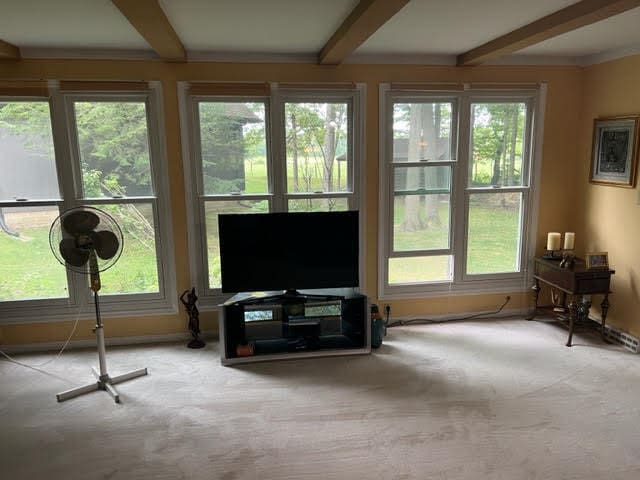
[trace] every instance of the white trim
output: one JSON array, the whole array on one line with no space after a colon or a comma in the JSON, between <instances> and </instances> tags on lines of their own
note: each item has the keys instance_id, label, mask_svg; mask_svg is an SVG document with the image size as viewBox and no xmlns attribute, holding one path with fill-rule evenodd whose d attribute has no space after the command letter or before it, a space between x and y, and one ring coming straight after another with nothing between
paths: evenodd
<instances>
[{"instance_id":1,"label":"white trim","mask_svg":"<svg viewBox=\"0 0 640 480\"><path fill-rule=\"evenodd\" d=\"M183 175L185 194L187 201L185 202L187 218L186 217L189 254L188 256L190 276L190 285L195 285L203 292L201 273L196 253L200 247L200 230L199 211L194 200L197 196L197 189L192 180L195 176L193 171L194 165L192 146L193 140L189 126L192 113L190 105L190 98L188 94L189 83L184 81L177 81L178 107L182 153Z\"/></svg>"},{"instance_id":2,"label":"white trim","mask_svg":"<svg viewBox=\"0 0 640 480\"><path fill-rule=\"evenodd\" d=\"M172 232L167 166L166 143L160 82L149 82L149 89L143 92L100 92L60 93L58 81L49 81L52 130L56 158L57 174L63 200L54 202L63 210L83 204L99 205L146 202L152 206L155 227L156 262L159 291L154 293L106 294L100 296L102 312L105 317L173 314L177 313L174 248ZM155 195L148 197L83 199L81 194L82 184L75 120L72 107L74 101L87 99L101 101L137 100L145 103L151 180ZM42 299L0 302L1 324L43 322L68 320L70 315L82 315L90 318L94 315L93 304L86 276L73 274L67 268L68 297L53 299Z\"/></svg>"},{"instance_id":3,"label":"white trim","mask_svg":"<svg viewBox=\"0 0 640 480\"><path fill-rule=\"evenodd\" d=\"M527 218L522 219L525 223L525 228L524 232L528 237L525 247L523 264L521 266L522 271L528 283L533 285L533 260L535 253L540 205L540 198L542 167L543 157L544 131L547 97L547 82L539 84L538 95L535 101L535 109L533 117L533 130L531 160L531 164L529 169L530 197L530 206Z\"/></svg>"},{"instance_id":4,"label":"white trim","mask_svg":"<svg viewBox=\"0 0 640 480\"><path fill-rule=\"evenodd\" d=\"M454 95L425 90L422 94L416 92L391 91L388 84L381 84L379 98L380 117L379 202L378 297L387 299L396 298L412 298L492 292L526 291L530 277L529 260L535 248L535 225L531 226L531 220L537 219L537 208L533 214L529 211L536 207L537 196L531 197L538 184L538 179L532 180L532 175L539 171L541 143L543 137L542 122L539 118L544 115L544 110L540 108L545 99L546 85L541 85L536 90L530 89L499 91L468 88ZM392 190L391 173L397 166L392 160L391 144L393 136L391 110L394 103L407 101L428 102L447 98L453 102L451 133L452 155L457 161L451 162L452 168L450 202L450 227L451 249L409 252L393 252ZM503 188L476 188L467 186L471 127L471 103L510 101L526 102L527 107L527 121L525 125L525 152L523 156L523 185ZM488 193L522 192L519 235L521 240L518 253L519 271L490 274L470 274L466 272L466 267L469 194ZM398 257L451 255L455 252L452 281L388 284L388 259Z\"/></svg>"},{"instance_id":5,"label":"white trim","mask_svg":"<svg viewBox=\"0 0 640 480\"><path fill-rule=\"evenodd\" d=\"M365 154L364 130L366 98L366 85L358 82L353 89L345 90L332 88L332 84L327 82L325 90L314 84L309 88L280 89L278 83L272 83L270 96L224 95L189 95L187 82L179 82L179 112L181 116L181 132L187 201L189 220L190 271L192 280L197 279L196 284L201 291L200 304L202 312L216 309L229 295L221 293L219 289L210 289L208 283L208 266L204 219L204 204L208 201L236 201L240 199L267 201L271 212L287 211L288 200L302 198L346 198L351 209L360 210L360 265L359 272L361 287L364 279L366 255L365 228L362 194L364 188ZM265 130L267 154L266 158L268 182L268 188L264 194L218 195L205 195L202 191L202 178L199 133L200 128L196 104L207 101L218 102L260 102L265 104ZM349 145L353 159L353 167L350 173L350 187L349 191L291 193L287 193L285 128L284 107L287 102L328 102L333 101L343 102L349 105Z\"/></svg>"},{"instance_id":6,"label":"white trim","mask_svg":"<svg viewBox=\"0 0 640 480\"><path fill-rule=\"evenodd\" d=\"M387 166L386 162L389 152L387 152L388 146L386 139L388 135L387 130L390 122L386 121L389 114L390 100L389 92L391 91L391 87L389 83L380 83L378 93L378 103L379 107L378 116L379 139L378 146L379 153L378 160L378 246L377 258L378 260L377 277L377 293L376 298L381 299L386 291L386 280L388 276L388 264L387 259L389 255L389 251L387 239L387 229L391 221L389 217L390 203L389 192L391 188L384 183L389 181L386 177Z\"/></svg>"},{"instance_id":7,"label":"white trim","mask_svg":"<svg viewBox=\"0 0 640 480\"><path fill-rule=\"evenodd\" d=\"M366 251L367 247L366 236L366 203L365 199L366 185L366 117L367 87L366 83L357 83L356 88L358 93L354 96L352 109L353 119L353 156L355 160L352 184L353 188L353 201L359 213L359 286L355 291L360 292L365 292L364 284L366 272ZM370 346L370 338L368 343Z\"/></svg>"},{"instance_id":8,"label":"white trim","mask_svg":"<svg viewBox=\"0 0 640 480\"><path fill-rule=\"evenodd\" d=\"M485 280L474 282L468 281L463 284L454 284L453 282L423 283L411 285L412 284L401 284L389 286L386 292L379 294L379 300L387 300L410 299L438 297L455 295L456 296L475 295L493 293L506 293L504 294L529 292L531 285L527 283L521 278L514 279L490 280Z\"/></svg>"},{"instance_id":9,"label":"white trim","mask_svg":"<svg viewBox=\"0 0 640 480\"><path fill-rule=\"evenodd\" d=\"M148 104L149 108L148 122L156 124L148 130L149 134L150 149L155 149L156 157L149 160L155 197L156 212L155 213L157 223L156 228L156 244L160 293L163 295L164 305L171 313L178 313L178 305L175 263L175 250L169 182L165 115L161 81L149 81L150 92Z\"/></svg>"}]
</instances>

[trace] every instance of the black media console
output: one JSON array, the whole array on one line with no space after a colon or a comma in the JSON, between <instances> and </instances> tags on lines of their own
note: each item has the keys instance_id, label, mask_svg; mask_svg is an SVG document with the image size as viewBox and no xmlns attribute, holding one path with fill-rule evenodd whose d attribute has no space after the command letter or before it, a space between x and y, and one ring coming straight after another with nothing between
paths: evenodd
<instances>
[{"instance_id":1,"label":"black media console","mask_svg":"<svg viewBox=\"0 0 640 480\"><path fill-rule=\"evenodd\" d=\"M220 321L221 362L226 365L277 359L370 353L371 349L371 333L367 297L350 289L331 289L281 293L275 292L241 293L234 296L222 305L222 313Z\"/></svg>"}]
</instances>

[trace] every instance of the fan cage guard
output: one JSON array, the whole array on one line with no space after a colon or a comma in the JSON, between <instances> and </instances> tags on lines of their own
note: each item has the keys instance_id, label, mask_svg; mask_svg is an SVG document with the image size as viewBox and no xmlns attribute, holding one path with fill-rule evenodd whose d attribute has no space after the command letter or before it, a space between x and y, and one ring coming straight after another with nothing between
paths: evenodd
<instances>
[{"instance_id":1,"label":"fan cage guard","mask_svg":"<svg viewBox=\"0 0 640 480\"><path fill-rule=\"evenodd\" d=\"M59 248L61 240L64 238L63 232L62 221L69 215L76 212L90 212L96 215L99 219L99 223L95 230L106 230L115 234L119 244L117 252L114 256L106 260L104 260L97 255L98 271L93 273L102 272L107 270L117 263L124 249L124 237L121 229L115 219L108 213L95 207L85 206L79 206L64 211L55 219L50 228L49 235L49 245L56 259L64 266L70 270L79 273L91 273L88 260L84 265L77 267L67 262L63 257Z\"/></svg>"}]
</instances>

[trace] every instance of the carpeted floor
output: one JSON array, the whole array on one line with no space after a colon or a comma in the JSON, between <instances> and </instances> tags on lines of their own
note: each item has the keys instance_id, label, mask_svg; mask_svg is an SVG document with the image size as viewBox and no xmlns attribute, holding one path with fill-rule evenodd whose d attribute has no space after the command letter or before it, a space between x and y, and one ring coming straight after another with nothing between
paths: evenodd
<instances>
[{"instance_id":1,"label":"carpeted floor","mask_svg":"<svg viewBox=\"0 0 640 480\"><path fill-rule=\"evenodd\" d=\"M92 380L88 368L96 362L94 351L72 351L44 368L73 382L67 382L0 360L0 476L4 479L226 479L555 479L640 479L640 357L586 334L574 336L575 347L565 348L566 331L554 323L502 320L448 323L391 329L382 348L370 356L340 357L254 364L231 368L220 366L217 342L202 350L190 350L178 344L108 348L108 364L111 375L145 366L151 375L119 385L123 403L117 406L105 392L96 392L61 404L54 400L57 392ZM51 355L20 355L22 362L41 363Z\"/></svg>"}]
</instances>

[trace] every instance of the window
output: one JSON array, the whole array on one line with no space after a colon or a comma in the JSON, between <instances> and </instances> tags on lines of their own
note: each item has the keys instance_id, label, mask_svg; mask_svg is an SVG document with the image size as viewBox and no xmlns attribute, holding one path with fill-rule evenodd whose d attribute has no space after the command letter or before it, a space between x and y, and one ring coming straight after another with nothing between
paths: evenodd
<instances>
[{"instance_id":1,"label":"window","mask_svg":"<svg viewBox=\"0 0 640 480\"><path fill-rule=\"evenodd\" d=\"M227 87L221 96L219 85L197 86L182 84L183 130L188 175L187 185L191 218L196 219L190 227L192 251L191 270L201 293L202 307L215 305L221 295L220 263L218 237L218 215L224 213L260 213L280 211L358 210L359 170L361 134L360 89L320 90L273 88L251 95L230 95ZM239 91L242 87L230 87Z\"/></svg>"},{"instance_id":2,"label":"window","mask_svg":"<svg viewBox=\"0 0 640 480\"><path fill-rule=\"evenodd\" d=\"M160 175L165 166L159 135L160 121L156 108L159 92L136 84L134 91L90 92L86 83L79 91L64 90L52 85L48 98L0 98L0 167L7 173L0 181L0 310L10 312L11 317L28 318L37 312L38 318L68 315L70 311L89 313L93 309L86 276L67 272L50 251L49 228L56 217L66 209L82 205L94 206L112 215L123 230L125 240L123 254L115 266L101 274L103 311L107 314L140 311L165 311L175 309L175 302L165 293L172 291L173 277L164 266L172 263L165 175Z\"/></svg>"},{"instance_id":3,"label":"window","mask_svg":"<svg viewBox=\"0 0 640 480\"><path fill-rule=\"evenodd\" d=\"M461 292L501 288L512 289L522 284L526 275L526 260L532 231L528 226L535 214L533 196L533 141L541 94L539 90L491 92L470 89L450 92L405 91L382 85L381 92L381 186L379 291L381 296L434 294L445 291Z\"/></svg>"}]
</instances>

